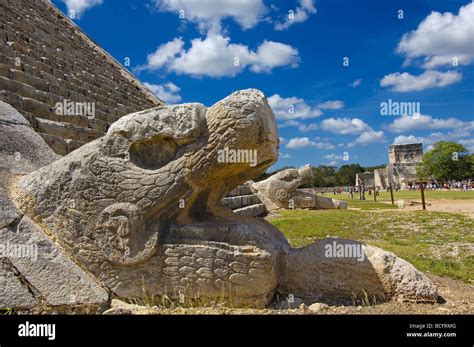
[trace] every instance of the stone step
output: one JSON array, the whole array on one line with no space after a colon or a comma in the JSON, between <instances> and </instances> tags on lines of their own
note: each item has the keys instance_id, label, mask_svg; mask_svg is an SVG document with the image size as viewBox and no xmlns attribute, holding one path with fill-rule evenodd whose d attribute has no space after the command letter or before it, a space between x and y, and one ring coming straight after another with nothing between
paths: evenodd
<instances>
[{"instance_id":1,"label":"stone step","mask_svg":"<svg viewBox=\"0 0 474 347\"><path fill-rule=\"evenodd\" d=\"M265 204L261 203L260 204L256 204L254 205L248 206L233 210L233 212L239 215L246 216L254 217L258 217L266 215L268 211L267 210Z\"/></svg>"},{"instance_id":2,"label":"stone step","mask_svg":"<svg viewBox=\"0 0 474 347\"><path fill-rule=\"evenodd\" d=\"M80 147L85 144L85 142L69 139L65 139L61 137L43 133L38 133L54 152L60 155L65 155Z\"/></svg>"},{"instance_id":3,"label":"stone step","mask_svg":"<svg viewBox=\"0 0 474 347\"><path fill-rule=\"evenodd\" d=\"M234 210L240 208L261 203L261 202L257 195L255 194L249 194L251 195L230 196L223 198L221 201L222 204L229 207Z\"/></svg>"},{"instance_id":4,"label":"stone step","mask_svg":"<svg viewBox=\"0 0 474 347\"><path fill-rule=\"evenodd\" d=\"M90 142L104 135L103 133L95 130L86 128L78 127L68 123L58 122L44 119L36 117L35 121L33 125L34 129L38 132L45 133L52 135L61 137L65 139L69 139L76 140L83 142Z\"/></svg>"},{"instance_id":5,"label":"stone step","mask_svg":"<svg viewBox=\"0 0 474 347\"><path fill-rule=\"evenodd\" d=\"M228 193L227 196L228 197L234 196L249 195L253 194L253 193L248 185L240 185Z\"/></svg>"}]
</instances>

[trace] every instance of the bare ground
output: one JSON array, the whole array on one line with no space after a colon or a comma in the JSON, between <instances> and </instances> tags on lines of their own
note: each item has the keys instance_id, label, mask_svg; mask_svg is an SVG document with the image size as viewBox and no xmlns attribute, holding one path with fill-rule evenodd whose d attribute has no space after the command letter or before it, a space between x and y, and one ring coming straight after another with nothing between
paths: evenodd
<instances>
[{"instance_id":1,"label":"bare ground","mask_svg":"<svg viewBox=\"0 0 474 347\"><path fill-rule=\"evenodd\" d=\"M430 204L425 208L429 211L449 212L454 213L461 213L467 215L472 218L474 218L474 200L465 200L443 199L437 200L431 200L427 203ZM408 200L405 206L402 210L408 211L419 210L421 209L421 201L417 200L413 200L416 203L412 206L408 206L412 200ZM389 201L384 203L390 203Z\"/></svg>"}]
</instances>

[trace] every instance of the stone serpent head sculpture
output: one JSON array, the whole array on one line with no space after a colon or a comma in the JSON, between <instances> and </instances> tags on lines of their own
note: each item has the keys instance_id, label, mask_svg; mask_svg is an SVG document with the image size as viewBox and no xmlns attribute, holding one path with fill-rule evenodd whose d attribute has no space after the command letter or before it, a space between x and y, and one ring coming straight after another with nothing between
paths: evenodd
<instances>
[{"instance_id":1,"label":"stone serpent head sculpture","mask_svg":"<svg viewBox=\"0 0 474 347\"><path fill-rule=\"evenodd\" d=\"M265 201L268 210L272 210L280 208L289 208L291 200L292 200L299 187L305 184L310 183L313 177L312 171L309 165L305 165L298 169L294 168L283 170L260 182L252 183L252 187L257 191L260 198Z\"/></svg>"},{"instance_id":2,"label":"stone serpent head sculpture","mask_svg":"<svg viewBox=\"0 0 474 347\"><path fill-rule=\"evenodd\" d=\"M313 178L313 173L310 165L304 165L298 169L293 168L282 170L262 181L249 183L252 189L265 204L268 211L273 211L281 209L310 208L308 209L331 209L338 208L347 209L347 203L343 201L317 195L314 189L304 190L299 188L306 184L310 184Z\"/></svg>"},{"instance_id":3,"label":"stone serpent head sculpture","mask_svg":"<svg viewBox=\"0 0 474 347\"><path fill-rule=\"evenodd\" d=\"M364 291L380 295L432 300L436 298L436 288L426 277L409 264L391 254L365 245L365 261L324 257L324 246L334 240L324 240L303 249L292 249L282 234L262 219L238 216L219 202L227 193L241 183L259 176L277 160L279 143L274 114L261 91L250 89L236 92L209 108L197 103L157 107L125 116L112 125L105 136L87 144L66 156L17 180L10 193L15 206L63 250L76 264L94 277L116 296L128 298L163 295L178 299L183 296L208 302L223 299L237 305L263 306L269 303L277 292L314 300L325 296L350 297L351 293ZM224 161L221 155L223 150L235 152ZM249 153L256 154L255 162L249 163Z\"/></svg>"}]
</instances>

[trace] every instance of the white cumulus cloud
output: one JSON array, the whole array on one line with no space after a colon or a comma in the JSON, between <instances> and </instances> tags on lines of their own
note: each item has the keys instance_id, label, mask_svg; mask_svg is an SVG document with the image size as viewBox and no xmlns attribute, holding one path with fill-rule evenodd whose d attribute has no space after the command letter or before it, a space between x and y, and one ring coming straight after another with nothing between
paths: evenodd
<instances>
[{"instance_id":1,"label":"white cumulus cloud","mask_svg":"<svg viewBox=\"0 0 474 347\"><path fill-rule=\"evenodd\" d=\"M312 141L307 137L302 137L304 138L292 138L286 145L287 148L297 149L300 148L309 147L316 143Z\"/></svg>"},{"instance_id":2,"label":"white cumulus cloud","mask_svg":"<svg viewBox=\"0 0 474 347\"><path fill-rule=\"evenodd\" d=\"M75 17L79 18L83 15L85 11L92 7L102 4L103 0L63 0L67 7L69 17L73 12L75 16Z\"/></svg>"},{"instance_id":3,"label":"white cumulus cloud","mask_svg":"<svg viewBox=\"0 0 474 347\"><path fill-rule=\"evenodd\" d=\"M278 124L278 128L294 127L298 128L301 132L307 132L318 129L318 125L316 123L312 123L306 124L300 121L295 120L293 119L289 119L291 120L287 120L282 123Z\"/></svg>"},{"instance_id":4,"label":"white cumulus cloud","mask_svg":"<svg viewBox=\"0 0 474 347\"><path fill-rule=\"evenodd\" d=\"M318 105L318 108L323 109L335 110L340 109L344 107L344 102L340 100L335 100L333 101L327 101L322 103Z\"/></svg>"},{"instance_id":5,"label":"white cumulus cloud","mask_svg":"<svg viewBox=\"0 0 474 347\"><path fill-rule=\"evenodd\" d=\"M171 82L166 83L161 85L159 84L153 84L145 82L144 84L155 94L158 98L167 103L175 103L181 101L181 97L179 94L180 88Z\"/></svg>"},{"instance_id":6,"label":"white cumulus cloud","mask_svg":"<svg viewBox=\"0 0 474 347\"><path fill-rule=\"evenodd\" d=\"M287 148L292 149L296 149L308 147L314 147L320 149L333 149L334 147L333 145L328 142L316 142L311 140L307 137L298 137L290 139L290 140L286 145Z\"/></svg>"},{"instance_id":7,"label":"white cumulus cloud","mask_svg":"<svg viewBox=\"0 0 474 347\"><path fill-rule=\"evenodd\" d=\"M184 43L180 37L158 47L156 51L148 56L146 65L139 67L135 70L150 70L165 69L180 74L186 74L198 77L203 76L215 77L234 76L240 73L248 67L255 72L271 72L274 68L286 66L296 67L299 61L298 50L286 44L270 41L265 41L254 51L247 46L242 44L231 43L230 38L219 34L208 34L205 39L199 38L191 40L191 45L188 49L184 49Z\"/></svg>"},{"instance_id":8,"label":"white cumulus cloud","mask_svg":"<svg viewBox=\"0 0 474 347\"><path fill-rule=\"evenodd\" d=\"M343 156L341 155L339 155L332 153L331 154L325 155L324 158L330 160L335 161L339 161L343 160Z\"/></svg>"},{"instance_id":9,"label":"white cumulus cloud","mask_svg":"<svg viewBox=\"0 0 474 347\"><path fill-rule=\"evenodd\" d=\"M356 139L348 144L348 147L354 147L358 145L366 145L374 143L378 143L385 142L385 138L384 133L383 131L377 131L370 129L372 130L365 131L360 134Z\"/></svg>"},{"instance_id":10,"label":"white cumulus cloud","mask_svg":"<svg viewBox=\"0 0 474 347\"><path fill-rule=\"evenodd\" d=\"M453 141L458 142L470 148L470 144L471 146L473 141L472 133L467 129L458 129L448 132L435 132L430 134L426 136L404 135L397 136L394 140L393 144L400 144L421 143L429 149L433 144L439 141Z\"/></svg>"},{"instance_id":11,"label":"white cumulus cloud","mask_svg":"<svg viewBox=\"0 0 474 347\"><path fill-rule=\"evenodd\" d=\"M422 143L426 144L426 138L416 136L412 135L407 135L409 136L404 135L400 135L395 138L393 144L405 144Z\"/></svg>"},{"instance_id":12,"label":"white cumulus cloud","mask_svg":"<svg viewBox=\"0 0 474 347\"><path fill-rule=\"evenodd\" d=\"M358 118L344 118L330 118L326 119L321 122L321 129L328 132L343 135L359 135L356 139L347 144L348 147L354 147L360 145L365 145L373 143L385 142L385 136L383 131L376 131L365 122Z\"/></svg>"},{"instance_id":13,"label":"white cumulus cloud","mask_svg":"<svg viewBox=\"0 0 474 347\"><path fill-rule=\"evenodd\" d=\"M156 51L152 53L147 56L147 64L144 69L152 70L156 70L161 68L174 59L175 59L178 54L182 53L184 44L182 38L175 38L173 40L159 46Z\"/></svg>"},{"instance_id":14,"label":"white cumulus cloud","mask_svg":"<svg viewBox=\"0 0 474 347\"><path fill-rule=\"evenodd\" d=\"M313 0L300 0L298 5L295 10L291 10L286 16L284 21L282 21L275 23L275 30L280 31L288 29L291 25L303 22L307 20L311 14L315 14L317 11Z\"/></svg>"},{"instance_id":15,"label":"white cumulus cloud","mask_svg":"<svg viewBox=\"0 0 474 347\"><path fill-rule=\"evenodd\" d=\"M268 98L269 104L274 112L277 119L282 120L308 119L318 117L323 114L320 109L313 107L309 106L303 99L296 97L282 97L277 94L275 94ZM286 124L292 126L300 126L301 123Z\"/></svg>"},{"instance_id":16,"label":"white cumulus cloud","mask_svg":"<svg viewBox=\"0 0 474 347\"><path fill-rule=\"evenodd\" d=\"M454 118L434 118L429 115L415 114L413 115L404 115L400 117L395 119L392 123L387 126L387 129L393 132L399 133L407 131L416 130L425 130L463 128L474 128L474 121L470 122L465 122L461 120Z\"/></svg>"},{"instance_id":17,"label":"white cumulus cloud","mask_svg":"<svg viewBox=\"0 0 474 347\"><path fill-rule=\"evenodd\" d=\"M298 127L298 129L302 132L307 132L318 129L318 127L316 123L311 123L309 124L300 124Z\"/></svg>"},{"instance_id":18,"label":"white cumulus cloud","mask_svg":"<svg viewBox=\"0 0 474 347\"><path fill-rule=\"evenodd\" d=\"M371 130L370 126L359 118L330 118L324 119L321 123L321 128L325 131L331 132L333 133L346 135L349 134L359 134L367 130Z\"/></svg>"},{"instance_id":19,"label":"white cumulus cloud","mask_svg":"<svg viewBox=\"0 0 474 347\"><path fill-rule=\"evenodd\" d=\"M419 91L431 88L440 87L444 87L459 82L462 78L462 74L456 71L451 71L441 72L432 70L428 70L419 75L412 75L406 72L401 73L399 72L394 73L384 76L380 83L381 87L389 87L393 90L399 92L406 92Z\"/></svg>"},{"instance_id":20,"label":"white cumulus cloud","mask_svg":"<svg viewBox=\"0 0 474 347\"><path fill-rule=\"evenodd\" d=\"M185 18L183 19L196 23L201 30L207 30L220 31L221 23L225 18L231 18L236 22L244 29L250 29L257 25L264 17L268 10L263 1L264 0L209 0L203 1L181 0L154 0L155 5L158 10L164 12L173 12Z\"/></svg>"},{"instance_id":21,"label":"white cumulus cloud","mask_svg":"<svg viewBox=\"0 0 474 347\"><path fill-rule=\"evenodd\" d=\"M274 68L288 65L292 67L298 66L299 61L298 50L289 45L272 41L264 41L258 48L255 54L252 54L251 70L255 72L270 72Z\"/></svg>"},{"instance_id":22,"label":"white cumulus cloud","mask_svg":"<svg viewBox=\"0 0 474 347\"><path fill-rule=\"evenodd\" d=\"M400 41L397 48L397 52L404 55L407 59L407 63L415 59L422 59L422 66L426 69L431 69L440 66L453 64L453 58L457 58L459 65L468 65L474 61L474 3L471 2L461 7L457 15L449 12L443 13L433 11L420 23L417 29L404 35Z\"/></svg>"}]
</instances>

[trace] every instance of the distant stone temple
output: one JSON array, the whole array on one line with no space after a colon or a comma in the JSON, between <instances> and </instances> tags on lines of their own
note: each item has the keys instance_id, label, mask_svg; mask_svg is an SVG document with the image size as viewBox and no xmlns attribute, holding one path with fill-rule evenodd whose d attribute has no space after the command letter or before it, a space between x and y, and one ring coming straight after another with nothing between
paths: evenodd
<instances>
[{"instance_id":1,"label":"distant stone temple","mask_svg":"<svg viewBox=\"0 0 474 347\"><path fill-rule=\"evenodd\" d=\"M390 184L390 182L402 189L408 188L408 186L413 185L418 179L416 173L416 165L422 161L423 157L423 148L421 143L414 144L396 145L389 146L389 164L386 169L386 175L383 179L379 180L386 185Z\"/></svg>"},{"instance_id":2,"label":"distant stone temple","mask_svg":"<svg viewBox=\"0 0 474 347\"><path fill-rule=\"evenodd\" d=\"M372 172L365 172L363 173L357 173L356 176L356 186L362 185L363 184L368 187L370 187L374 185L374 173Z\"/></svg>"},{"instance_id":3,"label":"distant stone temple","mask_svg":"<svg viewBox=\"0 0 474 347\"><path fill-rule=\"evenodd\" d=\"M389 163L385 169L377 169L372 172L368 172L357 174L355 182L357 187L361 183L368 187L375 186L380 189L387 189L391 184L394 189L406 189L414 184L418 179L416 173L416 165L422 161L423 157L423 150L421 142L414 144L392 145L389 148Z\"/></svg>"},{"instance_id":4,"label":"distant stone temple","mask_svg":"<svg viewBox=\"0 0 474 347\"><path fill-rule=\"evenodd\" d=\"M34 129L57 154L64 155L105 134L110 124L127 114L163 104L160 100L108 53L94 42L73 22L48 0L1 0L0 5L0 100L9 104L19 111L30 123Z\"/></svg>"}]
</instances>

